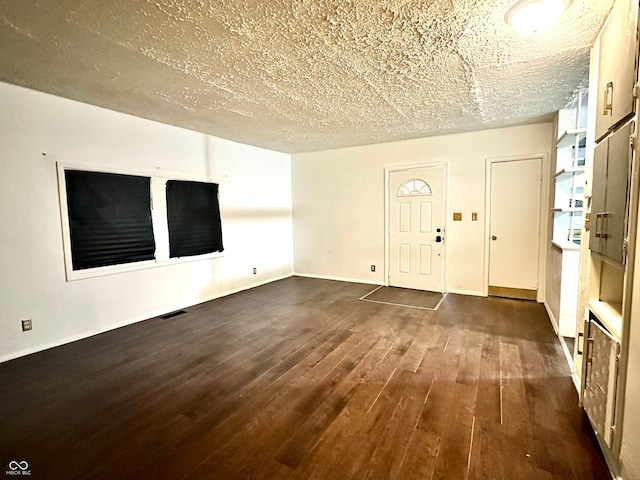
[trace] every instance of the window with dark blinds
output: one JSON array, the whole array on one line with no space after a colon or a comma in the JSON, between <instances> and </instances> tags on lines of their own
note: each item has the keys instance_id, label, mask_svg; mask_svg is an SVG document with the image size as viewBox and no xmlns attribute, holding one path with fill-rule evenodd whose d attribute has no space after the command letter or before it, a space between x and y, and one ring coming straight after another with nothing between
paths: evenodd
<instances>
[{"instance_id":1,"label":"window with dark blinds","mask_svg":"<svg viewBox=\"0 0 640 480\"><path fill-rule=\"evenodd\" d=\"M220 211L218 200L218 184L179 180L167 180L166 185L166 195L169 238L169 249L171 258L191 256L223 251Z\"/></svg>"},{"instance_id":2,"label":"window with dark blinds","mask_svg":"<svg viewBox=\"0 0 640 480\"><path fill-rule=\"evenodd\" d=\"M72 262L74 270L79 270L154 259L155 243L152 224L150 177L72 170L65 171Z\"/></svg>"}]
</instances>

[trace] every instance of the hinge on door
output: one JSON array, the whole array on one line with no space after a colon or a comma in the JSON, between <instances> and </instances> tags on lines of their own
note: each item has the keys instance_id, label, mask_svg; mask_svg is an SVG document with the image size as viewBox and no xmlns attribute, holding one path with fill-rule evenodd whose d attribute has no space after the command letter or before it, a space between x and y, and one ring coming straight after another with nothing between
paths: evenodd
<instances>
[{"instance_id":1,"label":"hinge on door","mask_svg":"<svg viewBox=\"0 0 640 480\"><path fill-rule=\"evenodd\" d=\"M633 97L635 98L639 98L640 96L640 83L638 83L634 86L633 91Z\"/></svg>"},{"instance_id":2,"label":"hinge on door","mask_svg":"<svg viewBox=\"0 0 640 480\"><path fill-rule=\"evenodd\" d=\"M623 240L623 258L625 265L626 263L627 257L629 244L629 240L628 237ZM615 360L618 361L619 359Z\"/></svg>"},{"instance_id":3,"label":"hinge on door","mask_svg":"<svg viewBox=\"0 0 640 480\"><path fill-rule=\"evenodd\" d=\"M632 150L633 148L634 150L636 141L635 139L635 135L632 134L630 137L630 146Z\"/></svg>"}]
</instances>

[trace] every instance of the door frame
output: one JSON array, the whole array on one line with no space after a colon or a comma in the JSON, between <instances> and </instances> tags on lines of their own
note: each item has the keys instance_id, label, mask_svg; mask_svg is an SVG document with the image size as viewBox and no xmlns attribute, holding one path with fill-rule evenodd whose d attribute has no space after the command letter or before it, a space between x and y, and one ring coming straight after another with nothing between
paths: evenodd
<instances>
[{"instance_id":1,"label":"door frame","mask_svg":"<svg viewBox=\"0 0 640 480\"><path fill-rule=\"evenodd\" d=\"M516 155L500 157L490 157L485 159L485 221L484 244L484 280L483 291L484 297L488 296L489 282L489 262L490 242L489 238L491 225L491 169L493 164L534 159L540 159L541 163L540 203L538 245L538 285L536 301L542 303L545 299L545 282L547 247L547 237L550 219L549 214L549 196L550 188L549 157L547 153L536 153L524 155Z\"/></svg>"},{"instance_id":2,"label":"door frame","mask_svg":"<svg viewBox=\"0 0 640 480\"><path fill-rule=\"evenodd\" d=\"M392 172L397 172L413 170L425 168L444 167L443 190L443 219L444 241L442 257L442 293L447 292L446 285L447 259L448 243L446 239L448 228L448 214L449 170L448 166L449 162L430 162L400 166L384 167L384 187L385 209L384 242L385 247L384 274L384 285L389 287L390 267L390 207L391 197L389 189L390 176Z\"/></svg>"}]
</instances>

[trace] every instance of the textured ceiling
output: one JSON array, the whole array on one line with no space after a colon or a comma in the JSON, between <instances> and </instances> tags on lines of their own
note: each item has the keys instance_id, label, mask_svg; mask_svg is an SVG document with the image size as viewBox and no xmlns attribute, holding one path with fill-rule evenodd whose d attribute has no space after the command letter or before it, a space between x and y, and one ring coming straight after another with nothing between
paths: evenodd
<instances>
[{"instance_id":1,"label":"textured ceiling","mask_svg":"<svg viewBox=\"0 0 640 480\"><path fill-rule=\"evenodd\" d=\"M557 27L540 37L519 37L503 22L504 14L516 0L167 0L0 0L0 80L241 142L290 153L381 142L528 123L549 119L549 114L562 107L588 70L588 51L614 0L574 0Z\"/></svg>"}]
</instances>

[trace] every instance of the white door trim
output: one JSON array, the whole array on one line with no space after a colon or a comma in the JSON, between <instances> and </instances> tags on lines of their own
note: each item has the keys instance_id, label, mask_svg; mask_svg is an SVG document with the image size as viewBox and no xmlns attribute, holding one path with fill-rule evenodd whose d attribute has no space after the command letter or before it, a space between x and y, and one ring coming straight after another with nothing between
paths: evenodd
<instances>
[{"instance_id":1,"label":"white door trim","mask_svg":"<svg viewBox=\"0 0 640 480\"><path fill-rule=\"evenodd\" d=\"M446 239L448 227L448 197L449 185L448 166L449 162L428 162L426 163L414 164L402 166L385 167L384 172L385 223L384 228L385 259L384 264L384 285L389 287L390 265L390 199L389 183L391 172L397 172L425 168L444 167L443 194L443 212L444 218L443 222L444 234L443 257L443 280L442 289L444 294L447 290L446 286L448 241Z\"/></svg>"},{"instance_id":2,"label":"white door trim","mask_svg":"<svg viewBox=\"0 0 640 480\"><path fill-rule=\"evenodd\" d=\"M547 153L536 153L534 154L509 156L503 157L494 157L486 158L485 165L485 219L484 242L484 265L483 292L484 296L488 296L489 282L489 256L490 244L489 240L491 212L491 168L493 163L506 162L533 159L541 159L540 217L538 263L538 279L537 302L543 302L545 298L545 271L547 251L547 236L549 220L549 157Z\"/></svg>"}]
</instances>

